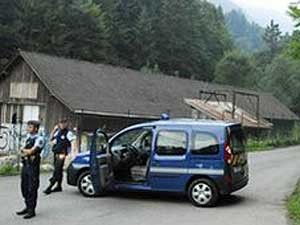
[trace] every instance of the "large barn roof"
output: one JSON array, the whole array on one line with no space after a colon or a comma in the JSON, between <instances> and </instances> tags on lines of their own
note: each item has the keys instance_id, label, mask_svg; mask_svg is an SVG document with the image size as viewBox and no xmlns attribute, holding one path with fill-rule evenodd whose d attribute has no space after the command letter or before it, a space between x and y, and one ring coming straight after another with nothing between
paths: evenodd
<instances>
[{"instance_id":1,"label":"large barn roof","mask_svg":"<svg viewBox=\"0 0 300 225\"><path fill-rule=\"evenodd\" d=\"M81 113L79 112L103 115L112 115L121 116L130 115L140 117L158 117L163 112L169 111L172 117L185 117L191 115L191 109L184 103L184 98L199 98L199 90L232 90L237 89L230 86L219 85L193 80L191 80L156 74L147 74L137 71L113 66L57 57L38 53L20 51L20 55L29 65L40 79L55 97L61 101L74 112ZM274 119L296 120L300 119L296 115L278 100L270 94L247 91L255 94L259 94L260 98L260 112L262 117ZM255 113L255 103L248 99L239 98L237 101L238 106L251 113Z\"/></svg>"}]
</instances>

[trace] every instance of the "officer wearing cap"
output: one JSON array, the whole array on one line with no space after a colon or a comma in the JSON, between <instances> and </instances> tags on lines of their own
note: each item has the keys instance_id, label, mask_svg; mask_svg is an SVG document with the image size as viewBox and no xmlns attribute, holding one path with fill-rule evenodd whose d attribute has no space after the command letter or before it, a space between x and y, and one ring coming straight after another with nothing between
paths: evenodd
<instances>
[{"instance_id":1,"label":"officer wearing cap","mask_svg":"<svg viewBox=\"0 0 300 225\"><path fill-rule=\"evenodd\" d=\"M22 210L17 212L17 215L24 215L23 219L29 219L35 216L35 209L37 204L38 190L39 186L40 164L40 154L44 146L44 138L37 133L41 124L37 121L29 121L27 124L28 139L27 137L25 145L21 152L22 165L21 178L21 187L22 195L25 201L25 205L26 207Z\"/></svg>"},{"instance_id":2,"label":"officer wearing cap","mask_svg":"<svg viewBox=\"0 0 300 225\"><path fill-rule=\"evenodd\" d=\"M75 137L72 132L68 129L69 125L69 121L65 118L60 120L58 126L57 124L51 133L50 138L50 139L53 145L52 152L53 150L54 156L54 171L52 177L49 179L50 183L48 187L44 191L44 193L48 195L52 192L61 192L62 190L63 170L65 159L68 154L68 151L71 147L71 142L75 140ZM56 184L56 187L53 186Z\"/></svg>"}]
</instances>

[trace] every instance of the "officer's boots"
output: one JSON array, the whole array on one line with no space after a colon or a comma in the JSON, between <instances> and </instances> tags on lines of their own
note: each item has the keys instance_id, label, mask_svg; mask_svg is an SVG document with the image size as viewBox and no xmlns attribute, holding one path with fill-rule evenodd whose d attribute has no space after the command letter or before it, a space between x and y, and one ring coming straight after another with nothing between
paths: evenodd
<instances>
[{"instance_id":1,"label":"officer's boots","mask_svg":"<svg viewBox=\"0 0 300 225\"><path fill-rule=\"evenodd\" d=\"M44 192L47 196L48 195L52 192L52 187L53 187L55 183L51 182L50 182L49 186L44 190Z\"/></svg>"},{"instance_id":2,"label":"officer's boots","mask_svg":"<svg viewBox=\"0 0 300 225\"><path fill-rule=\"evenodd\" d=\"M27 214L22 218L26 219L30 219L36 216L35 212L36 211L32 209L28 209L27 212Z\"/></svg>"},{"instance_id":3,"label":"officer's boots","mask_svg":"<svg viewBox=\"0 0 300 225\"><path fill-rule=\"evenodd\" d=\"M57 186L51 191L54 192L62 192L62 184L61 183L57 183Z\"/></svg>"},{"instance_id":4,"label":"officer's boots","mask_svg":"<svg viewBox=\"0 0 300 225\"><path fill-rule=\"evenodd\" d=\"M28 211L27 208L22 209L24 210L18 211L15 213L18 215L23 215L27 214Z\"/></svg>"},{"instance_id":5,"label":"officer's boots","mask_svg":"<svg viewBox=\"0 0 300 225\"><path fill-rule=\"evenodd\" d=\"M24 209L15 213L18 215L24 215L24 217L22 218L27 219L28 219L32 218L36 216L35 211L35 210L24 208L26 209Z\"/></svg>"}]
</instances>

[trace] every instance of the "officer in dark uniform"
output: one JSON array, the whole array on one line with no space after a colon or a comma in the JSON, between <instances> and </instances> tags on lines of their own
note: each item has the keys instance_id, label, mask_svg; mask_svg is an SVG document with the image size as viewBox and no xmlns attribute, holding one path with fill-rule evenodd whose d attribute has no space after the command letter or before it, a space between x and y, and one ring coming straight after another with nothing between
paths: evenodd
<instances>
[{"instance_id":1,"label":"officer in dark uniform","mask_svg":"<svg viewBox=\"0 0 300 225\"><path fill-rule=\"evenodd\" d=\"M26 207L22 210L17 212L17 215L24 215L23 219L29 219L35 216L35 209L37 204L38 190L39 186L40 164L40 154L44 145L44 141L43 137L38 134L40 123L37 121L28 121L27 126L28 137L24 147L21 151L22 166L21 177L21 189L23 197L24 198Z\"/></svg>"},{"instance_id":2,"label":"officer in dark uniform","mask_svg":"<svg viewBox=\"0 0 300 225\"><path fill-rule=\"evenodd\" d=\"M63 170L65 159L68 154L68 151L71 147L71 143L74 139L75 141L75 137L72 133L68 128L69 124L67 119L61 119L58 124L53 130L50 136L53 146L52 150L54 154L54 171L52 177L49 179L50 183L46 190L43 192L48 195L52 192L61 192L62 190ZM56 183L56 188L52 189L53 188Z\"/></svg>"}]
</instances>

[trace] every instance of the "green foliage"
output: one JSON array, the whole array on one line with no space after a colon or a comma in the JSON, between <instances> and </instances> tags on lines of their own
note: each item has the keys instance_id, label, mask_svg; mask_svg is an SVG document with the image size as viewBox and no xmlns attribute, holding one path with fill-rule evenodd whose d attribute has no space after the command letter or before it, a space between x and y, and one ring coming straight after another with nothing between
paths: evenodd
<instances>
[{"instance_id":1,"label":"green foliage","mask_svg":"<svg viewBox=\"0 0 300 225\"><path fill-rule=\"evenodd\" d=\"M300 10L297 5L290 5L289 8L289 12L288 10L289 15L293 18L296 23L295 27L300 27Z\"/></svg>"},{"instance_id":2,"label":"green foliage","mask_svg":"<svg viewBox=\"0 0 300 225\"><path fill-rule=\"evenodd\" d=\"M248 52L254 52L259 50L263 48L264 47L264 43L262 38L264 30L258 25L254 23L250 23L243 12L240 10L232 10L232 11L228 13L225 15L226 21L227 26L233 38L236 47L243 51Z\"/></svg>"},{"instance_id":3,"label":"green foliage","mask_svg":"<svg viewBox=\"0 0 300 225\"><path fill-rule=\"evenodd\" d=\"M172 75L178 75L182 77L192 77L204 80L212 80L215 65L222 57L225 51L232 49L231 40L225 25L225 21L222 11L206 1L192 0L188 1L182 0L175 1L171 0L59 0L52 1L43 0L2 0L0 10L0 37L2 50L0 57L5 57L6 53L14 51L16 47L27 50L44 52L56 55L118 65L140 70L145 67L153 68L157 66L161 72Z\"/></svg>"},{"instance_id":4,"label":"green foliage","mask_svg":"<svg viewBox=\"0 0 300 225\"><path fill-rule=\"evenodd\" d=\"M299 102L300 92L300 64L298 60L294 60L290 58L283 56L278 56L273 59L270 64L265 67L264 75L258 82L261 90L271 93L283 102L284 102L296 112L300 112L300 106Z\"/></svg>"},{"instance_id":5,"label":"green foliage","mask_svg":"<svg viewBox=\"0 0 300 225\"><path fill-rule=\"evenodd\" d=\"M285 147L290 146L299 145L300 143L300 131L299 126L295 126L292 131L292 135L288 137L279 134L275 136L271 137L262 138L262 139L253 138L249 138L247 141L246 147L247 151L251 152L256 151L264 151L271 150L275 148Z\"/></svg>"},{"instance_id":6,"label":"green foliage","mask_svg":"<svg viewBox=\"0 0 300 225\"><path fill-rule=\"evenodd\" d=\"M300 59L300 32L299 30L295 30L288 45L288 49L286 52L287 54L295 59ZM299 4L293 4L295 5L290 5L288 13L290 13L289 14L295 22L296 23L295 26L296 28L300 27L300 11Z\"/></svg>"},{"instance_id":7,"label":"green foliage","mask_svg":"<svg viewBox=\"0 0 300 225\"><path fill-rule=\"evenodd\" d=\"M12 20L13 21L15 21L16 13L16 9L14 6L14 0L1 0L0 3L0 55L0 59L3 58L9 58L11 57L13 53L13 49L17 46L16 39L14 35L14 27L11 27ZM1 62L0 64L0 70L1 68Z\"/></svg>"},{"instance_id":8,"label":"green foliage","mask_svg":"<svg viewBox=\"0 0 300 225\"><path fill-rule=\"evenodd\" d=\"M32 51L39 51L52 54L95 61L95 59L104 59L103 45L106 46L105 39L106 31L103 22L103 15L99 5L95 4L92 0L69 1L59 0L55 1L37 0L14 0L13 8L15 12L14 20L7 24L15 31L10 35L12 39L16 40L16 45L21 48Z\"/></svg>"},{"instance_id":9,"label":"green foliage","mask_svg":"<svg viewBox=\"0 0 300 225\"><path fill-rule=\"evenodd\" d=\"M282 35L281 34L279 26L272 21L271 22L266 29L264 37L268 48L262 50L253 54L252 59L256 69L252 76L255 81L255 88L259 91L271 93L295 112L300 114L300 103L299 105L300 97L300 73L299 60L297 60L297 54L299 54L297 41L298 37L296 31L291 38L288 34Z\"/></svg>"},{"instance_id":10,"label":"green foliage","mask_svg":"<svg viewBox=\"0 0 300 225\"><path fill-rule=\"evenodd\" d=\"M233 51L226 54L221 61L217 64L215 72L215 82L223 84L231 85L235 86L248 87L255 85L255 80L253 80L256 68L255 68L253 63L250 57L249 56L244 54L237 51Z\"/></svg>"},{"instance_id":11,"label":"green foliage","mask_svg":"<svg viewBox=\"0 0 300 225\"><path fill-rule=\"evenodd\" d=\"M297 184L296 188L292 195L288 198L287 202L287 206L288 212L290 219L292 219L294 224L296 225L300 225L300 180Z\"/></svg>"},{"instance_id":12,"label":"green foliage","mask_svg":"<svg viewBox=\"0 0 300 225\"><path fill-rule=\"evenodd\" d=\"M288 44L288 47L286 53L289 57L290 56L295 59L300 59L300 31L296 30L297 31L294 31L290 41Z\"/></svg>"},{"instance_id":13,"label":"green foliage","mask_svg":"<svg viewBox=\"0 0 300 225\"><path fill-rule=\"evenodd\" d=\"M12 165L5 164L5 165L0 166L0 176L8 176L17 175L18 173L17 168Z\"/></svg>"},{"instance_id":14,"label":"green foliage","mask_svg":"<svg viewBox=\"0 0 300 225\"><path fill-rule=\"evenodd\" d=\"M280 46L281 32L279 26L279 24L275 24L273 19L270 23L265 30L265 32L263 38L272 56L274 56L278 50Z\"/></svg>"}]
</instances>

